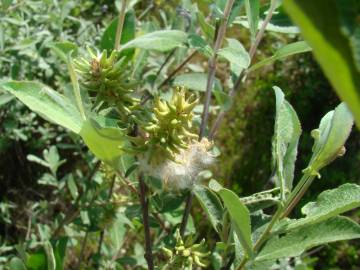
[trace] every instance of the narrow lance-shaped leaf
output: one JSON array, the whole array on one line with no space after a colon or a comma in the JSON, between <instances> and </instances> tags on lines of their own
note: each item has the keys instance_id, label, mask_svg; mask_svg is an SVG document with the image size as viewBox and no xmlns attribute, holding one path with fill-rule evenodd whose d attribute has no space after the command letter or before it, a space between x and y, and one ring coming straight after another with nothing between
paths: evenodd
<instances>
[{"instance_id":1,"label":"narrow lance-shaped leaf","mask_svg":"<svg viewBox=\"0 0 360 270\"><path fill-rule=\"evenodd\" d=\"M50 270L56 270L56 262L53 249L51 243L48 241L44 243L44 247L47 259L47 269Z\"/></svg>"},{"instance_id":2,"label":"narrow lance-shaped leaf","mask_svg":"<svg viewBox=\"0 0 360 270\"><path fill-rule=\"evenodd\" d=\"M143 35L138 37L123 45L120 50L122 51L129 48L139 48L149 50L154 50L164 52L180 46L187 42L187 35L185 32L178 30L160 30Z\"/></svg>"},{"instance_id":3,"label":"narrow lance-shaped leaf","mask_svg":"<svg viewBox=\"0 0 360 270\"><path fill-rule=\"evenodd\" d=\"M339 104L334 111L331 111L324 116L321 121L318 129L312 131L312 135L315 140L314 145L312 150L313 154L307 169L311 174L318 174L319 170L331 162L339 156L343 155L345 150L343 147L351 131L353 124L353 118L351 113L348 109L344 102Z\"/></svg>"},{"instance_id":4,"label":"narrow lance-shaped leaf","mask_svg":"<svg viewBox=\"0 0 360 270\"><path fill-rule=\"evenodd\" d=\"M79 133L83 122L80 112L77 109L66 97L50 88L47 86L37 82L23 81L11 81L0 83L0 88L4 89L15 96L33 111L39 114L44 118L52 122L69 129L75 133Z\"/></svg>"},{"instance_id":5,"label":"narrow lance-shaped leaf","mask_svg":"<svg viewBox=\"0 0 360 270\"><path fill-rule=\"evenodd\" d=\"M284 46L277 50L274 55L259 62L251 66L248 70L248 72L251 72L256 70L264 66L272 63L278 60L280 60L295 54L297 54L311 51L313 49L304 41L300 41L292 43L291 43Z\"/></svg>"},{"instance_id":6,"label":"narrow lance-shaped leaf","mask_svg":"<svg viewBox=\"0 0 360 270\"><path fill-rule=\"evenodd\" d=\"M285 100L284 95L280 88L274 87L276 98L276 114L273 140L272 145L273 166L276 173L276 185L280 187L281 193L281 197L284 201L286 192L291 191L294 174L295 163L297 155L298 142L301 134L301 126L296 113L292 106Z\"/></svg>"},{"instance_id":7,"label":"narrow lance-shaped leaf","mask_svg":"<svg viewBox=\"0 0 360 270\"><path fill-rule=\"evenodd\" d=\"M252 40L255 40L256 33L257 31L259 18L260 2L259 0L245 0L245 8L249 26L250 31Z\"/></svg>"},{"instance_id":8,"label":"narrow lance-shaped leaf","mask_svg":"<svg viewBox=\"0 0 360 270\"><path fill-rule=\"evenodd\" d=\"M255 259L257 261L268 260L286 257L295 257L300 255L305 251L316 246L332 242L360 238L360 226L355 222L345 217L333 217L333 218L314 224L308 225L292 231L280 237L276 235L269 239L269 240Z\"/></svg>"},{"instance_id":9,"label":"narrow lance-shaped leaf","mask_svg":"<svg viewBox=\"0 0 360 270\"><path fill-rule=\"evenodd\" d=\"M230 190L223 188L216 180L210 180L209 187L216 192L217 192L223 201L226 208L231 218L233 224L238 237L245 252L248 256L252 256L253 253L251 235L251 230L250 215L248 210L241 201L239 197L235 193Z\"/></svg>"}]
</instances>

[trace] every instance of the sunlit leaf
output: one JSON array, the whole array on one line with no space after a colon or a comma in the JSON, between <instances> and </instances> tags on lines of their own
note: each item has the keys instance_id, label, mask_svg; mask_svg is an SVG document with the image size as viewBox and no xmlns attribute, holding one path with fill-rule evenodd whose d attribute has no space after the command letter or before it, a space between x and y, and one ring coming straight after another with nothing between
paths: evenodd
<instances>
[{"instance_id":1,"label":"sunlit leaf","mask_svg":"<svg viewBox=\"0 0 360 270\"><path fill-rule=\"evenodd\" d=\"M251 229L250 216L249 212L245 205L241 202L240 198L232 191L224 188L218 183L214 180L210 180L209 187L217 193L221 198L230 216L239 240L247 255L252 255L253 251L252 250Z\"/></svg>"},{"instance_id":2,"label":"sunlit leaf","mask_svg":"<svg viewBox=\"0 0 360 270\"><path fill-rule=\"evenodd\" d=\"M83 120L82 119L79 112L76 107L72 105L71 101L61 94L46 86L40 83L27 81L10 81L6 82L0 83L0 88L4 89L15 96L32 110L44 118L52 122L67 128L76 133L80 132Z\"/></svg>"},{"instance_id":3,"label":"sunlit leaf","mask_svg":"<svg viewBox=\"0 0 360 270\"><path fill-rule=\"evenodd\" d=\"M337 241L347 240L360 238L360 226L355 222L345 217L333 217L333 218L314 224L308 225L292 231L282 236L278 236L276 235L270 238L258 255L255 260L257 261L268 260L286 257L295 257L300 255L305 251L316 246Z\"/></svg>"},{"instance_id":4,"label":"sunlit leaf","mask_svg":"<svg viewBox=\"0 0 360 270\"><path fill-rule=\"evenodd\" d=\"M287 102L281 89L275 86L274 89L276 97L276 113L273 139L272 144L273 165L276 173L276 185L281 189L281 198L285 200L285 193L291 191L294 174L295 163L297 155L298 142L302 131L300 123L296 113L292 106Z\"/></svg>"},{"instance_id":5,"label":"sunlit leaf","mask_svg":"<svg viewBox=\"0 0 360 270\"><path fill-rule=\"evenodd\" d=\"M135 38L122 46L120 51L130 48L138 48L142 49L160 51L162 52L171 50L184 44L187 40L187 35L185 32L178 30L161 30L153 32Z\"/></svg>"},{"instance_id":6,"label":"sunlit leaf","mask_svg":"<svg viewBox=\"0 0 360 270\"><path fill-rule=\"evenodd\" d=\"M280 60L290 56L296 54L307 52L312 50L310 46L304 41L300 41L292 43L291 43L284 46L277 50L274 55L259 62L251 66L248 70L248 72L254 71L264 66L272 63L278 60Z\"/></svg>"}]
</instances>

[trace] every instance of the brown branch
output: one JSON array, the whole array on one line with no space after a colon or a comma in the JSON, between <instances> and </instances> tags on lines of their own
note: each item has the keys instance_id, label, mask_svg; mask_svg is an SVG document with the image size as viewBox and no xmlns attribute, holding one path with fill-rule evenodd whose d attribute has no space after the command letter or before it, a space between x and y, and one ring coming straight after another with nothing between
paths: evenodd
<instances>
[{"instance_id":1,"label":"brown branch","mask_svg":"<svg viewBox=\"0 0 360 270\"><path fill-rule=\"evenodd\" d=\"M149 215L149 203L146 194L147 187L144 181L144 176L140 173L139 179L140 201L142 208L142 213L144 229L145 237L145 252L144 256L147 262L148 266L148 270L154 270L154 266L152 250L152 246L150 234Z\"/></svg>"},{"instance_id":2,"label":"brown branch","mask_svg":"<svg viewBox=\"0 0 360 270\"><path fill-rule=\"evenodd\" d=\"M185 58L183 62L178 65L167 77L164 81L160 83L158 87L159 89L161 88L169 82L185 65L196 55L197 51L195 50L186 58Z\"/></svg>"},{"instance_id":3,"label":"brown branch","mask_svg":"<svg viewBox=\"0 0 360 270\"><path fill-rule=\"evenodd\" d=\"M221 47L226 31L228 19L230 15L231 9L234 3L234 0L228 0L225 7L224 12L224 16L220 25L217 32L215 43L213 48L214 52L213 57L209 59L209 72L208 74L206 90L204 106L200 130L200 134L199 139L200 139L204 136L208 120L209 115L209 111L211 96L215 75L217 63L217 52Z\"/></svg>"}]
</instances>

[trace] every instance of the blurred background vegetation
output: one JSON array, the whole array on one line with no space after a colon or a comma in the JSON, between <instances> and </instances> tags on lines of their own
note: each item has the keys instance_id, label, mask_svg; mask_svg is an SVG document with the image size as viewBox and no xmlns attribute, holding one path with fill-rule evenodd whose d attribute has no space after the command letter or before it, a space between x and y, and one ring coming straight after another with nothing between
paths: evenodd
<instances>
[{"instance_id":1,"label":"blurred background vegetation","mask_svg":"<svg viewBox=\"0 0 360 270\"><path fill-rule=\"evenodd\" d=\"M0 269L5 269L5 263L20 249L16 245L26 240L40 238L47 233L57 215L65 211L87 182L97 164L79 139L60 127L50 124L31 112L22 104L7 94L0 92ZM310 131L317 127L321 117L338 104L339 100L310 52L280 61L252 74L233 101L234 106L228 114L219 134L217 144L223 154L218 162L215 176L240 195L249 195L271 185L271 140L273 132L275 104L272 88L275 84L281 87L298 114L303 127L296 173L300 175L310 157L312 142ZM101 33L116 15L119 2L110 1L66 0L20 1L2 0L0 6L0 79L10 78L18 80L39 80L55 88L69 80L65 65L51 51L49 44L54 41L72 41L80 46L99 43ZM314 182L303 203L315 198L322 190L338 187L342 183L360 181L360 133L354 130L346 145L347 153L323 171L321 179ZM314 250L304 257L309 269L360 269L360 244L355 242L333 244ZM161 27L166 26L165 18L180 16L176 10L182 7L182 1L158 1L133 1L137 17L145 17L154 21ZM260 47L256 59L261 59L272 54L282 44L299 39L298 35L273 34L269 32ZM202 221L203 214L196 204L193 210L194 219L200 222L198 230L210 242L214 235L208 222ZM80 241L73 240L73 253L68 255L68 269L79 254L91 257L92 250L81 251ZM230 30L248 47L247 40L237 24ZM98 175L103 194L110 185ZM195 58L191 64L206 68L202 58ZM105 216L113 210L99 207L98 211ZM207 13L207 1L199 1L199 6ZM360 211L350 213L355 220L360 221ZM136 259L138 246L132 251ZM216 77L222 79L221 68ZM81 232L73 232L75 240ZM145 264L138 261L137 265ZM299 209L295 215L300 215Z\"/></svg>"}]
</instances>

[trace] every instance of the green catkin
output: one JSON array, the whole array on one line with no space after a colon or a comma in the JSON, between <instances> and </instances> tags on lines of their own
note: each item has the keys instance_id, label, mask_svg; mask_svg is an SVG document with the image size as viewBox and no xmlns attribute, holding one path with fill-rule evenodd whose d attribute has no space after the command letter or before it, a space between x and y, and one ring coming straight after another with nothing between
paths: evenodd
<instances>
[{"instance_id":1,"label":"green catkin","mask_svg":"<svg viewBox=\"0 0 360 270\"><path fill-rule=\"evenodd\" d=\"M154 114L152 120L143 128L148 134L148 139L146 143L152 150L154 154L151 161L154 161L154 156L167 158L173 160L175 159L175 155L180 153L181 149L186 149L190 141L198 138L198 136L191 131L192 127L193 112L192 112L198 101L193 95L187 98L186 97L186 93L184 88L176 88L170 101L165 101L157 97L155 98L153 112Z\"/></svg>"},{"instance_id":2,"label":"green catkin","mask_svg":"<svg viewBox=\"0 0 360 270\"><path fill-rule=\"evenodd\" d=\"M76 71L81 77L81 85L91 93L96 93L96 103L104 102L111 106L115 107L123 114L128 115L138 106L139 100L132 96L133 90L136 83L130 80L130 73L125 58L118 59L117 51L112 52L108 58L106 49L100 54L88 49L90 59L83 58L79 58L74 61Z\"/></svg>"}]
</instances>

